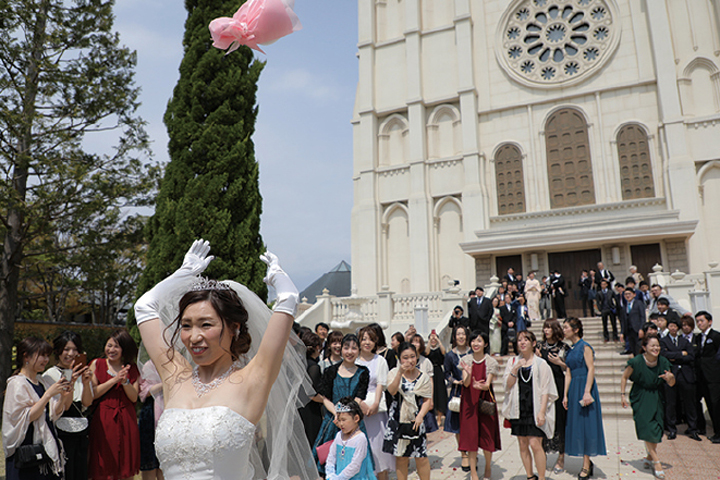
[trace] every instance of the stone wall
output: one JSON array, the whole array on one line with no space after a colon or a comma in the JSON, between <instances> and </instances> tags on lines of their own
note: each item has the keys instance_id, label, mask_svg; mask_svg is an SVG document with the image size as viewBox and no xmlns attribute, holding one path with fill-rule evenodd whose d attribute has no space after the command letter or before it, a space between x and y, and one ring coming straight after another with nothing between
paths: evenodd
<instances>
[{"instance_id":1,"label":"stone wall","mask_svg":"<svg viewBox=\"0 0 720 480\"><path fill-rule=\"evenodd\" d=\"M689 266L686 241L682 240L676 241L666 241L665 243L667 255L668 267L668 272L674 272L678 270L685 273L689 273Z\"/></svg>"}]
</instances>

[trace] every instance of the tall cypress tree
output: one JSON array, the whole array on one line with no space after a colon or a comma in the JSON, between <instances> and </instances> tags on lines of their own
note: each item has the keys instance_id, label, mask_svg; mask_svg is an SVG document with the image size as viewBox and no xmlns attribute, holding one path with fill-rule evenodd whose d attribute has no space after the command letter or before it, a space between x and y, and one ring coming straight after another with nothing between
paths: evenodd
<instances>
[{"instance_id":1,"label":"tall cypress tree","mask_svg":"<svg viewBox=\"0 0 720 480\"><path fill-rule=\"evenodd\" d=\"M164 117L169 136L169 162L162 180L154 214L148 225L149 250L146 270L138 285L138 295L142 294L181 265L184 254L194 239L203 238L209 241L216 259L211 263L206 274L212 278L233 279L247 286L262 298L266 298L267 290L262 280L266 268L258 257L265 249L259 231L262 205L258 179L259 173L252 140L257 113L256 100L257 82L264 63L255 60L249 48L243 47L229 55L213 47L208 25L215 17L232 15L243 2L236 0L186 0L187 18L184 39L184 56L180 68L180 76Z\"/></svg>"}]
</instances>

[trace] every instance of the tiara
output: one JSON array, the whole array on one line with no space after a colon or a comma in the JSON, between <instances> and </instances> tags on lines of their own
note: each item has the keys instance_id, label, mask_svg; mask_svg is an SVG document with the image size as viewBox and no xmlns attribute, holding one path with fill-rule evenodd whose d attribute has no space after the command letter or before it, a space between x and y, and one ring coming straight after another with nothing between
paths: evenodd
<instances>
[{"instance_id":1,"label":"tiara","mask_svg":"<svg viewBox=\"0 0 720 480\"><path fill-rule=\"evenodd\" d=\"M227 284L220 281L215 280L206 278L201 276L197 281L192 284L189 291L196 291L219 290L231 290L231 287Z\"/></svg>"},{"instance_id":2,"label":"tiara","mask_svg":"<svg viewBox=\"0 0 720 480\"><path fill-rule=\"evenodd\" d=\"M351 410L350 406L344 404L339 402L335 405L335 409L337 414L344 413L351 413L352 410Z\"/></svg>"}]
</instances>

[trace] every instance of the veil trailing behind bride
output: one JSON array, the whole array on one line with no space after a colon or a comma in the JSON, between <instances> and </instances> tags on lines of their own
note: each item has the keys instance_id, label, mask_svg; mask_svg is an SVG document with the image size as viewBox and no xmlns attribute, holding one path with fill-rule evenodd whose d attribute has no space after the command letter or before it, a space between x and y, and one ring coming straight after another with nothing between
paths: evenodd
<instances>
[{"instance_id":1,"label":"veil trailing behind bride","mask_svg":"<svg viewBox=\"0 0 720 480\"><path fill-rule=\"evenodd\" d=\"M306 373L305 346L295 334L291 332L283 352L280 372L270 391L266 407L259 421L255 424L227 406L219 405L188 409L184 408L166 408L158 423L156 434L156 450L165 478L170 480L183 479L203 480L208 479L224 480L287 479L315 480L319 477L298 411L316 394ZM190 362L196 379L197 367L178 335L174 343L171 336L177 325L180 299L200 279L194 270L193 275L183 274L181 281L175 280L165 287L152 307L156 318L160 317L165 343ZM224 289L230 288L237 294L248 313L247 328L252 341L250 349L238 359L227 373L241 369L255 357L273 313L261 299L243 285L232 281L219 282ZM224 379L220 377L207 384L194 384L198 397L207 394ZM143 347L139 361L147 361L149 356ZM186 267L185 263L171 278L176 276ZM186 261L193 250L195 243L186 256ZM136 313L143 298L136 305ZM288 278L277 265L277 270ZM252 391L253 385L245 386Z\"/></svg>"}]
</instances>

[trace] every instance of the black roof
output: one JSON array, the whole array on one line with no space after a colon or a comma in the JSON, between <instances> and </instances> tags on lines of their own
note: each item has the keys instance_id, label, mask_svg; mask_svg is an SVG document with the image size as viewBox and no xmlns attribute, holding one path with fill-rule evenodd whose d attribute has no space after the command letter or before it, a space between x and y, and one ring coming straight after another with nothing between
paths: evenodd
<instances>
[{"instance_id":1,"label":"black roof","mask_svg":"<svg viewBox=\"0 0 720 480\"><path fill-rule=\"evenodd\" d=\"M327 289L331 295L342 297L350 296L351 292L351 268L349 264L342 260L338 265L331 270L323 275L307 287L300 293L300 298L306 297L309 304L314 304L317 296L322 294L323 289Z\"/></svg>"}]
</instances>

